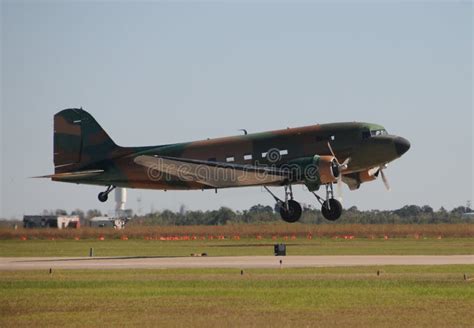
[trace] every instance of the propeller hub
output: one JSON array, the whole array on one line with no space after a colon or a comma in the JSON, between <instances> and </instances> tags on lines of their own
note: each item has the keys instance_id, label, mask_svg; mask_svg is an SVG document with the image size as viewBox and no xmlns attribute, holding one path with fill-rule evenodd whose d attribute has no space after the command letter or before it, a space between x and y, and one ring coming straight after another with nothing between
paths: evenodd
<instances>
[{"instance_id":1,"label":"propeller hub","mask_svg":"<svg viewBox=\"0 0 474 328\"><path fill-rule=\"evenodd\" d=\"M336 178L338 178L341 173L341 167L338 163L336 159L334 159L331 164L333 176Z\"/></svg>"}]
</instances>

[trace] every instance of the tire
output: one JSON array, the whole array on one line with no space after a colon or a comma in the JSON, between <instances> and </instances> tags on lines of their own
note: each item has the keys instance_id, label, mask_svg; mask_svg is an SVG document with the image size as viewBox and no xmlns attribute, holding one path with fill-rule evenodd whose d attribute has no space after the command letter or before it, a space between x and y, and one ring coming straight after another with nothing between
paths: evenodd
<instances>
[{"instance_id":1,"label":"tire","mask_svg":"<svg viewBox=\"0 0 474 328\"><path fill-rule=\"evenodd\" d=\"M341 203L337 200L333 198L331 198L323 203L321 211L323 216L328 220L331 221L335 221L339 219L342 213L342 207ZM328 201L329 203L329 209L328 206Z\"/></svg>"},{"instance_id":2,"label":"tire","mask_svg":"<svg viewBox=\"0 0 474 328\"><path fill-rule=\"evenodd\" d=\"M280 206L280 213L281 217L284 221L289 223L293 223L297 221L301 218L302 213L302 209L300 204L297 202L293 200L289 200L288 203L288 211L284 205Z\"/></svg>"},{"instance_id":3,"label":"tire","mask_svg":"<svg viewBox=\"0 0 474 328\"><path fill-rule=\"evenodd\" d=\"M102 192L101 191L98 195L98 198L100 202L106 202L108 199L108 195L106 193Z\"/></svg>"}]
</instances>

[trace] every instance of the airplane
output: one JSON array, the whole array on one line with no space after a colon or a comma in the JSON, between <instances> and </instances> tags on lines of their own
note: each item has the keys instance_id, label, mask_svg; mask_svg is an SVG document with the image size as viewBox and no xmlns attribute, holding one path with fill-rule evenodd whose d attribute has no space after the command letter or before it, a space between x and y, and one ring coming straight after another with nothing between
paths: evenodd
<instances>
[{"instance_id":1,"label":"airplane","mask_svg":"<svg viewBox=\"0 0 474 328\"><path fill-rule=\"evenodd\" d=\"M326 219L332 221L339 219L342 213L342 203L335 197L334 184L340 189L342 183L347 184L350 190L356 190L363 183L375 180L380 176L386 187L390 189L384 170L388 163L400 157L410 149L410 142L405 138L389 134L382 125L356 122L321 124L250 134L244 130L242 135L189 142L141 147L123 147L116 145L91 115L81 108L70 108L58 112L54 117L54 158L55 174L41 177L61 182L106 186L106 190L98 194L99 201L106 202L109 193L117 187L165 190L200 190L255 186L262 186L275 200L282 219L290 223L298 221L302 214L302 207L293 197L292 185L303 184L314 195L321 206L321 212ZM279 198L270 190L269 186L280 186L284 188L284 197ZM323 187L325 192L322 197L317 192Z\"/></svg>"}]
</instances>

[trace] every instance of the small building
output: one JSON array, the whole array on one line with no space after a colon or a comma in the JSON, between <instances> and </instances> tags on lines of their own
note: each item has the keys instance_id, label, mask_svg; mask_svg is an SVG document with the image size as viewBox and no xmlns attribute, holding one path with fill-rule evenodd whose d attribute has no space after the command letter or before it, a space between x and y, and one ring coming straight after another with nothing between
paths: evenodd
<instances>
[{"instance_id":1,"label":"small building","mask_svg":"<svg viewBox=\"0 0 474 328\"><path fill-rule=\"evenodd\" d=\"M68 216L46 215L25 215L23 218L23 226L26 228L55 228L59 229L72 228L80 228L80 220L79 216Z\"/></svg>"},{"instance_id":2,"label":"small building","mask_svg":"<svg viewBox=\"0 0 474 328\"><path fill-rule=\"evenodd\" d=\"M466 212L468 213L463 213L462 216L463 219L474 219L474 212Z\"/></svg>"},{"instance_id":3,"label":"small building","mask_svg":"<svg viewBox=\"0 0 474 328\"><path fill-rule=\"evenodd\" d=\"M126 224L128 220L127 218L117 218L105 216L98 216L100 217L95 217L89 220L89 225L90 227L109 228L120 229L124 229Z\"/></svg>"}]
</instances>

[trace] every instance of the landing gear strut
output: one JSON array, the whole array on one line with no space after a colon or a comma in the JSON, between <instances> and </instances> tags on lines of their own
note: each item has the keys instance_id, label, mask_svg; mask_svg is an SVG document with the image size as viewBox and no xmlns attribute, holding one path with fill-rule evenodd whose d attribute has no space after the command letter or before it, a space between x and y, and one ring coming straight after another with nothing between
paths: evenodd
<instances>
[{"instance_id":1,"label":"landing gear strut","mask_svg":"<svg viewBox=\"0 0 474 328\"><path fill-rule=\"evenodd\" d=\"M301 206L297 201L293 200L293 194L292 190L291 185L285 185L285 200L283 201L276 196L265 186L264 187L273 197L277 203L277 207L279 208L281 217L285 221L289 223L293 223L299 220L302 214L302 210Z\"/></svg>"},{"instance_id":2,"label":"landing gear strut","mask_svg":"<svg viewBox=\"0 0 474 328\"><path fill-rule=\"evenodd\" d=\"M335 221L341 217L342 211L342 206L340 202L334 198L333 185L329 184L325 186L326 188L326 198L325 200L316 194L317 193L312 192L315 196L321 205L321 211L323 215L326 219L331 221Z\"/></svg>"},{"instance_id":3,"label":"landing gear strut","mask_svg":"<svg viewBox=\"0 0 474 328\"><path fill-rule=\"evenodd\" d=\"M111 185L107 187L106 191L102 192L101 191L98 195L98 198L100 202L106 202L108 198L108 194L113 191L116 187L116 186Z\"/></svg>"}]
</instances>

